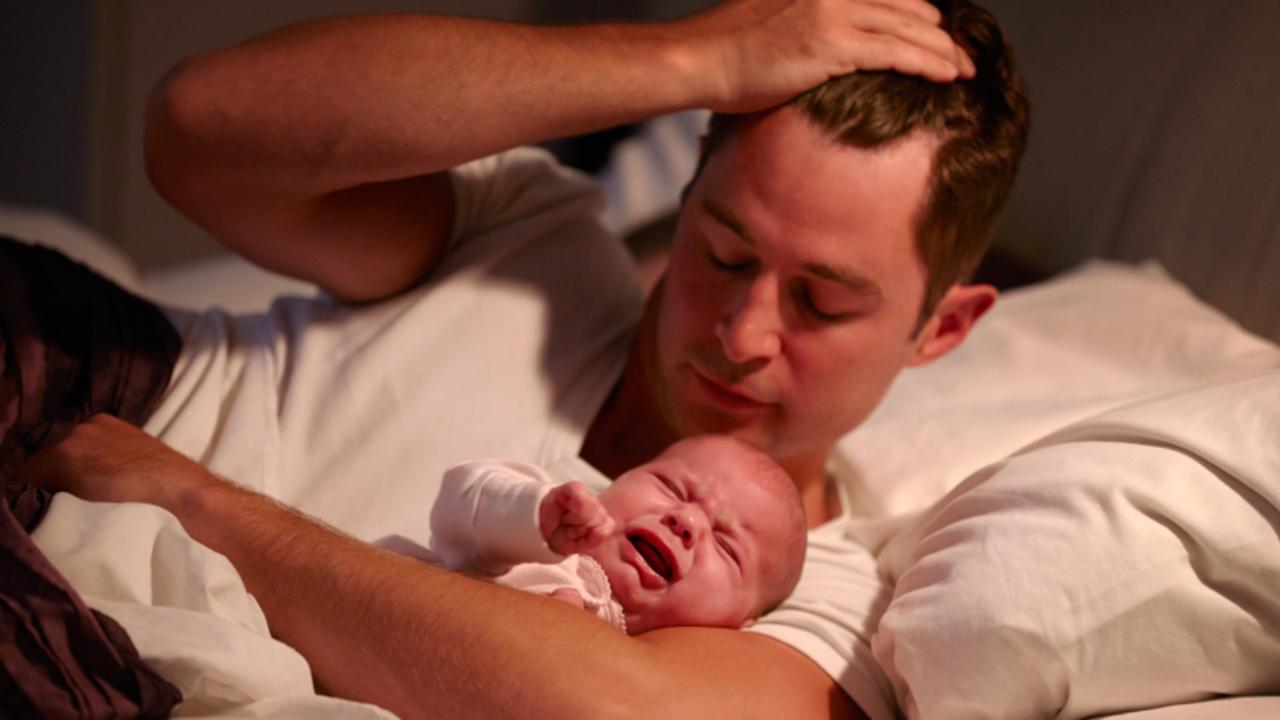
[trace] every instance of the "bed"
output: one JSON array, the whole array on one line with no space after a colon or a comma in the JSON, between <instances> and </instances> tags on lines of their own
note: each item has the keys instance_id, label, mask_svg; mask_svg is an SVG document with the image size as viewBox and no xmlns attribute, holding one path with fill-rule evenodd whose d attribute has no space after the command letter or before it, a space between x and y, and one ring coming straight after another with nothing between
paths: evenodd
<instances>
[{"instance_id":1,"label":"bed","mask_svg":"<svg viewBox=\"0 0 1280 720\"><path fill-rule=\"evenodd\" d=\"M1157 510L1124 496L1090 534L1144 557L1141 523L1157 517L1188 556L1216 550L1215 522L1280 538L1280 459L1280 178L1280 49L1280 6L1269 0L1243 0L1232 4L1132 2L1033 3L999 0L989 3L1008 26L1033 93L1035 117L1028 157L982 276L1008 290L964 347L936 364L906 373L864 427L841 442L835 462L854 511L872 517L862 528L886 570L913 593L927 591L932 582L913 567L950 568L932 545L969 523L1006 516L964 505L975 498L998 497L1001 474L1045 458L1071 464L1073 443L1093 442L1150 447L1161 422L1180 420L1154 443L1180 457L1213 458L1186 471L1213 467L1225 486L1251 489L1206 499L1165 492ZM185 692L179 715L193 717L390 717L378 708L314 696L305 662L292 650L270 639L260 612L226 561L196 544L165 513L141 506L104 507L60 496L35 539L91 604L121 621L147 659ZM1066 716L1159 720L1280 718L1280 644L1280 551L1227 560L1186 581L1207 594L1160 617L1179 633L1082 634L1084 646L1099 638L1132 662L1067 704ZM224 256L157 272L142 272L110 242L57 215L25 208L2 208L0 230L56 245L141 293L170 305L258 310L279 293L308 294L315 290ZM679 179L689 173L701 115L663 117L616 147L601 177L610 198L608 221L632 239L645 268L660 268L661 252L652 250L678 198ZM929 692L964 690L963 677L929 688L890 647L900 691L925 708ZM999 583L1023 569L1016 555L986 564L991 573L972 582ZM1245 505L1198 523L1188 509L1247 497ZM1206 415L1200 426L1188 419L1214 404L1249 408L1249 415ZM906 634L922 614L887 620L893 633ZM1001 598L986 597L976 613L998 612ZM1050 600L1055 578L1033 575ZM1010 709L1006 717L1034 717L1034 711ZM1224 628L1233 645L1215 649Z\"/></svg>"}]
</instances>

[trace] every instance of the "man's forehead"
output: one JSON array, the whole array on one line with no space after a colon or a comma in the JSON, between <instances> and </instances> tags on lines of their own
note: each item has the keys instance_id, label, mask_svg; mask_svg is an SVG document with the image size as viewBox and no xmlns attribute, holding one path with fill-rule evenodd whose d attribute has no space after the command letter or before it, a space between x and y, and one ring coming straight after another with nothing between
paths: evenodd
<instances>
[{"instance_id":1,"label":"man's forehead","mask_svg":"<svg viewBox=\"0 0 1280 720\"><path fill-rule=\"evenodd\" d=\"M804 245L813 255L795 259L822 268L821 276L865 290L872 288L860 280L878 276L888 268L883 263L920 262L916 246L917 228L927 206L938 139L926 133L914 133L870 150L842 143L815 126L797 110L785 108L739 124L711 153L683 209L701 218L709 217L747 242Z\"/></svg>"}]
</instances>

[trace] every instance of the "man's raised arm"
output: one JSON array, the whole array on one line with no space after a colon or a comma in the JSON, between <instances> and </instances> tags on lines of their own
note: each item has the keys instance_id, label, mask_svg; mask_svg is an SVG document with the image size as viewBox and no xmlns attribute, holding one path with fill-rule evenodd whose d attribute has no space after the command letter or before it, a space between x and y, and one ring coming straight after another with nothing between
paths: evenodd
<instances>
[{"instance_id":1,"label":"man's raised arm","mask_svg":"<svg viewBox=\"0 0 1280 720\"><path fill-rule=\"evenodd\" d=\"M161 195L232 248L265 267L316 282L340 297L363 302L393 294L419 279L440 256L453 224L453 201L444 170L466 161L521 144L589 131L693 106L738 113L776 105L828 78L860 69L895 69L944 81L971 71L969 61L937 26L938 12L922 0L732 0L703 13L671 23L541 27L421 15L386 15L327 19L278 30L236 46L187 59L173 70L155 91L148 111L147 168Z\"/></svg>"}]
</instances>

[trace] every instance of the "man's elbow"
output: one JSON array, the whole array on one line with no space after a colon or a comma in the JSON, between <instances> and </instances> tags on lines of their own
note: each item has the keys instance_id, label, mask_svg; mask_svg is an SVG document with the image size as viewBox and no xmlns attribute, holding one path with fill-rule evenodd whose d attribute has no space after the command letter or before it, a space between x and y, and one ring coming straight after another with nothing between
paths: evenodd
<instances>
[{"instance_id":1,"label":"man's elbow","mask_svg":"<svg viewBox=\"0 0 1280 720\"><path fill-rule=\"evenodd\" d=\"M154 87L147 102L144 136L144 159L146 174L154 187L169 203L191 215L193 202L201 193L199 180L209 178L208 148L201 138L216 113L212 106L212 93L203 80L199 59L186 59L173 68Z\"/></svg>"}]
</instances>

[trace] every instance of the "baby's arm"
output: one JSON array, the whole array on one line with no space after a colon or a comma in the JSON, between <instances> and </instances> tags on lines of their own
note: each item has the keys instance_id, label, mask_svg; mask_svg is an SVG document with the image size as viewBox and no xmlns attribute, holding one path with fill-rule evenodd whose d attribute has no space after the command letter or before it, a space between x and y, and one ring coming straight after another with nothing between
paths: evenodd
<instances>
[{"instance_id":1,"label":"baby's arm","mask_svg":"<svg viewBox=\"0 0 1280 720\"><path fill-rule=\"evenodd\" d=\"M543 537L552 550L562 555L576 554L596 546L615 530L616 523L597 497L580 482L571 482L554 487L542 500L539 511L539 526Z\"/></svg>"},{"instance_id":2,"label":"baby's arm","mask_svg":"<svg viewBox=\"0 0 1280 720\"><path fill-rule=\"evenodd\" d=\"M548 475L536 466L512 461L480 461L457 465L443 475L440 492L430 514L431 550L446 568L470 573L495 576L520 563L533 562L546 563L560 561L562 557L548 547L540 527L542 500L556 487Z\"/></svg>"}]
</instances>

